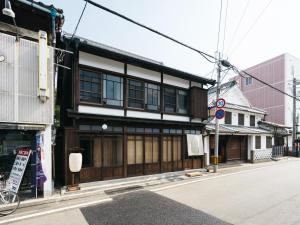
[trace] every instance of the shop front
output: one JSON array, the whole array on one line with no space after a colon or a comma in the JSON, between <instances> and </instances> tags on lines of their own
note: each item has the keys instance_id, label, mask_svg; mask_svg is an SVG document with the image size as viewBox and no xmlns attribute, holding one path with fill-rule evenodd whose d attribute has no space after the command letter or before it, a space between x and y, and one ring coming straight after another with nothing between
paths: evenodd
<instances>
[{"instance_id":1,"label":"shop front","mask_svg":"<svg viewBox=\"0 0 300 225\"><path fill-rule=\"evenodd\" d=\"M11 179L11 173L14 169L14 163L19 150L30 150L31 154L30 154L28 162L24 165L25 171L21 178L21 182L19 187L17 191L22 199L29 198L36 198L43 195L43 185L46 180L46 178L43 172L42 161L41 157L43 150L43 143L41 131L37 130L30 130L24 129L20 130L10 129L0 129L0 173L5 175L5 179Z\"/></svg>"},{"instance_id":2,"label":"shop front","mask_svg":"<svg viewBox=\"0 0 300 225\"><path fill-rule=\"evenodd\" d=\"M63 152L63 157L57 155L57 159L62 158L62 163L63 167L59 167L60 163L56 162L57 168L56 170L57 174L56 179L62 181L61 184L67 185L71 183L71 176L68 163L68 157L70 153L79 150L82 154L82 168L79 174L79 183L113 179L154 174L177 171L187 169L204 168L204 155L194 156L189 156L187 150L186 134L190 134L201 135L201 127L192 128L184 127L180 128L176 127L172 128L153 127L148 124L143 126L139 124L136 126L118 125L106 120L109 125L106 130L101 129L101 124L97 125L89 124L81 124L76 128L65 128L61 134L61 143L64 148L60 150L57 147L57 152ZM64 174L64 177L59 178L59 174Z\"/></svg>"}]
</instances>

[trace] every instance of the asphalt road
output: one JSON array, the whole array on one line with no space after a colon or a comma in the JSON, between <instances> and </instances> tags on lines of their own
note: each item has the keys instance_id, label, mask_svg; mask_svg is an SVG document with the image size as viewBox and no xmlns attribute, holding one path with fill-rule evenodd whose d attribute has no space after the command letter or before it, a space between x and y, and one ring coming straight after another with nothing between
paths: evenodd
<instances>
[{"instance_id":1,"label":"asphalt road","mask_svg":"<svg viewBox=\"0 0 300 225\"><path fill-rule=\"evenodd\" d=\"M247 171L187 185L164 190L159 192L163 197L167 197L183 204L189 205L195 209L199 209L222 220L233 224L250 225L291 225L300 224L300 160L294 161L287 161L283 163L278 163L273 166Z\"/></svg>"},{"instance_id":2,"label":"asphalt road","mask_svg":"<svg viewBox=\"0 0 300 225\"><path fill-rule=\"evenodd\" d=\"M226 225L228 224L199 210L196 210L190 207L148 191L140 191L115 197L113 201L102 205L83 208L81 211L87 221L91 225L163 225L181 225L185 224L192 225Z\"/></svg>"},{"instance_id":3,"label":"asphalt road","mask_svg":"<svg viewBox=\"0 0 300 225\"><path fill-rule=\"evenodd\" d=\"M146 224L207 224L226 224L257 225L289 225L300 224L300 159L274 163L267 167L260 168L243 171L237 168L235 173L222 175L205 179L194 180L188 184L183 184L179 182L174 182L171 187L165 187L165 185L155 187L156 190L144 190L116 196L112 196L113 201L97 205L50 214L21 221L11 224L18 225L28 224L35 225L56 225L61 224L65 225L112 224L128 224L132 225L137 224L141 225Z\"/></svg>"}]
</instances>

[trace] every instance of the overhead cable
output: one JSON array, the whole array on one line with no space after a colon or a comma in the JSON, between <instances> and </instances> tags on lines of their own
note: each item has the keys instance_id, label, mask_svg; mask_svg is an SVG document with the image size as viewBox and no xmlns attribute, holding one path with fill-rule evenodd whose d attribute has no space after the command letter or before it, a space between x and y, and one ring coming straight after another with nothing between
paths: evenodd
<instances>
[{"instance_id":1,"label":"overhead cable","mask_svg":"<svg viewBox=\"0 0 300 225\"><path fill-rule=\"evenodd\" d=\"M72 40L77 31L78 27L80 23L85 10L87 5L87 3L86 1L82 11L76 26L73 33L71 37L71 41Z\"/></svg>"},{"instance_id":2,"label":"overhead cable","mask_svg":"<svg viewBox=\"0 0 300 225\"><path fill-rule=\"evenodd\" d=\"M272 1L273 0L270 0L268 3L256 18L254 22L251 25L247 31L239 42L231 52L232 55L239 47L246 38L250 32L254 27L264 13L270 5Z\"/></svg>"},{"instance_id":3,"label":"overhead cable","mask_svg":"<svg viewBox=\"0 0 300 225\"><path fill-rule=\"evenodd\" d=\"M251 75L251 74L244 70L239 70L237 67L233 66L232 65L233 70L237 72L240 75L245 78L244 74L248 76L265 85L283 94L292 98L294 98L298 101L300 101L300 99L295 96L294 96L283 91L278 88L275 87L264 81L260 79L255 76Z\"/></svg>"},{"instance_id":4,"label":"overhead cable","mask_svg":"<svg viewBox=\"0 0 300 225\"><path fill-rule=\"evenodd\" d=\"M156 30L131 19L117 12L103 6L98 3L95 2L90 0L83 0L90 4L103 10L119 17L126 20L127 21L139 26L150 31L159 35L172 41L176 43L192 50L198 53L208 61L212 63L215 63L217 59L213 56L209 54L199 50L186 44L171 37Z\"/></svg>"}]
</instances>

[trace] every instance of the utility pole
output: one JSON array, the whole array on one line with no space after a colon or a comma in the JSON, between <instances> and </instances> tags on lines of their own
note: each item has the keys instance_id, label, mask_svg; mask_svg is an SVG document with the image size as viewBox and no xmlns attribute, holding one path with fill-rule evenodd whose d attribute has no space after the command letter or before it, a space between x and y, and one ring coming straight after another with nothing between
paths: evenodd
<instances>
[{"instance_id":1,"label":"utility pole","mask_svg":"<svg viewBox=\"0 0 300 225\"><path fill-rule=\"evenodd\" d=\"M215 174L218 170L218 157L219 139L219 121L216 117L215 119L215 141L214 158L214 172ZM216 103L219 98L220 90L220 83L221 67L220 56L220 52L219 54L219 58L217 64L217 70L216 93Z\"/></svg>"},{"instance_id":2,"label":"utility pole","mask_svg":"<svg viewBox=\"0 0 300 225\"><path fill-rule=\"evenodd\" d=\"M292 141L293 145L292 143L292 149L294 153L296 150L295 139L296 141L296 78L294 76L294 71L293 74L293 97L294 95L293 102L293 126Z\"/></svg>"}]
</instances>

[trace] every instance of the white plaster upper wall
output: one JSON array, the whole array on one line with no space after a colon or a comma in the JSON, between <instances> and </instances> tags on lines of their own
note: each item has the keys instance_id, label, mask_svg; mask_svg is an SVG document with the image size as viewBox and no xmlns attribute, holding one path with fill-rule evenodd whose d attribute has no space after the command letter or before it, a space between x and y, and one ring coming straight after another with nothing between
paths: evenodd
<instances>
[{"instance_id":1,"label":"white plaster upper wall","mask_svg":"<svg viewBox=\"0 0 300 225\"><path fill-rule=\"evenodd\" d=\"M196 82L191 81L191 87L195 87L193 86L203 88L203 84Z\"/></svg>"},{"instance_id":2,"label":"white plaster upper wall","mask_svg":"<svg viewBox=\"0 0 300 225\"><path fill-rule=\"evenodd\" d=\"M238 113L236 112L232 112L232 125L238 125Z\"/></svg>"},{"instance_id":3,"label":"white plaster upper wall","mask_svg":"<svg viewBox=\"0 0 300 225\"><path fill-rule=\"evenodd\" d=\"M172 76L165 74L163 76L163 83L179 87L188 89L189 87L189 82L190 81L186 80Z\"/></svg>"},{"instance_id":4,"label":"white plaster upper wall","mask_svg":"<svg viewBox=\"0 0 300 225\"><path fill-rule=\"evenodd\" d=\"M78 108L78 112L83 113L93 114L102 115L119 116L124 116L124 110L120 109L105 108L101 107L89 106L79 105Z\"/></svg>"},{"instance_id":5,"label":"white plaster upper wall","mask_svg":"<svg viewBox=\"0 0 300 225\"><path fill-rule=\"evenodd\" d=\"M251 105L247 98L244 95L237 85L234 86L223 94L221 92L221 97L225 99L226 102L239 105L250 107Z\"/></svg>"},{"instance_id":6,"label":"white plaster upper wall","mask_svg":"<svg viewBox=\"0 0 300 225\"><path fill-rule=\"evenodd\" d=\"M170 115L164 114L163 117L164 120L177 121L189 122L189 119L191 118L184 116Z\"/></svg>"},{"instance_id":7,"label":"white plaster upper wall","mask_svg":"<svg viewBox=\"0 0 300 225\"><path fill-rule=\"evenodd\" d=\"M161 119L161 114L159 113L154 113L144 112L138 111L128 110L127 112L127 116L130 117L138 118L151 119Z\"/></svg>"},{"instance_id":8,"label":"white plaster upper wall","mask_svg":"<svg viewBox=\"0 0 300 225\"><path fill-rule=\"evenodd\" d=\"M258 127L258 126L257 122L262 120L263 119L263 115L259 115L243 111L236 110L232 109L227 109L225 106L224 110L232 113L232 125L238 125L238 115L239 113L244 114L244 126L250 126L250 115L254 115L255 117L255 126ZM225 124L225 117L219 120L219 124ZM213 124L215 121L215 119L213 119L212 122Z\"/></svg>"},{"instance_id":9,"label":"white plaster upper wall","mask_svg":"<svg viewBox=\"0 0 300 225\"><path fill-rule=\"evenodd\" d=\"M149 80L159 82L161 82L161 73L159 72L154 71L131 65L127 65L127 74L133 76Z\"/></svg>"},{"instance_id":10,"label":"white plaster upper wall","mask_svg":"<svg viewBox=\"0 0 300 225\"><path fill-rule=\"evenodd\" d=\"M244 126L250 126L250 114L245 114L244 119Z\"/></svg>"},{"instance_id":11,"label":"white plaster upper wall","mask_svg":"<svg viewBox=\"0 0 300 225\"><path fill-rule=\"evenodd\" d=\"M107 70L116 72L124 74L124 63L123 63L105 58L80 51L79 54L79 64Z\"/></svg>"}]
</instances>

